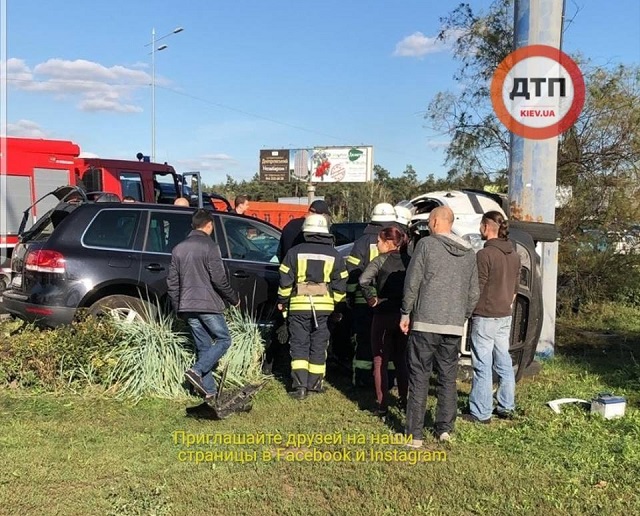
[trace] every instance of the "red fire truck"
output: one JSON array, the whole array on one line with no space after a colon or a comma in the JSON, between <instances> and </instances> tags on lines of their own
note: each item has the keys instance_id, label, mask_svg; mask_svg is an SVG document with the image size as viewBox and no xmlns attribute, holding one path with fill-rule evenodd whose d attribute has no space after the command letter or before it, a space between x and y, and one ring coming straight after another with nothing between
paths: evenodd
<instances>
[{"instance_id":1,"label":"red fire truck","mask_svg":"<svg viewBox=\"0 0 640 516\"><path fill-rule=\"evenodd\" d=\"M80 157L80 147L71 141L17 138L10 137L0 142L1 148L6 150L6 157L3 161L6 168L0 176L0 187L6 191L6 206L0 207L0 292L5 286L10 273L10 254L18 239L18 232L25 210L31 210L27 227L54 206L58 201L55 197L46 195L62 185L77 185L87 192L107 192L115 194L121 199L128 196L140 202L154 202L171 204L181 191L189 190L185 179L190 175L197 180L195 187L199 191L199 173L177 174L171 165L145 162L141 153L136 161L89 158ZM44 197L41 202L35 202Z\"/></svg>"},{"instance_id":2,"label":"red fire truck","mask_svg":"<svg viewBox=\"0 0 640 516\"><path fill-rule=\"evenodd\" d=\"M188 197L193 206L210 205L219 211L232 210L228 200L222 196L211 193L201 193L200 172L176 173L172 165L147 162L142 154L138 154L136 161L80 157L80 146L70 141L8 137L0 140L1 148L6 148L6 158L2 160L6 168L0 176L0 189L6 189L6 206L0 206L0 292L7 286L10 276L10 259L12 250L18 240L18 234L24 213L28 209L30 217L26 220L26 228L59 202L56 197L46 195L65 185L77 186L88 192L105 192L116 194L119 198L130 197L139 202L163 203L170 204L179 196ZM308 209L306 205L296 205L265 202L252 202L247 215L262 219L281 228L292 218L303 216Z\"/></svg>"}]
</instances>

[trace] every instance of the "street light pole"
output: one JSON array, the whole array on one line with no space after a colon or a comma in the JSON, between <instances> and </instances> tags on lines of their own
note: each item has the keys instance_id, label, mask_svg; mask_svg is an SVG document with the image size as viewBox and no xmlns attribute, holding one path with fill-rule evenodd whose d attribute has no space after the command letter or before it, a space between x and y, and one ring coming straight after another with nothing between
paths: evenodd
<instances>
[{"instance_id":1,"label":"street light pole","mask_svg":"<svg viewBox=\"0 0 640 516\"><path fill-rule=\"evenodd\" d=\"M152 28L152 48L151 52L152 60L152 101L152 134L151 157L151 161L155 163L155 45L155 28Z\"/></svg>"},{"instance_id":2,"label":"street light pole","mask_svg":"<svg viewBox=\"0 0 640 516\"><path fill-rule=\"evenodd\" d=\"M155 28L152 28L151 54L152 68L151 86L152 94L152 131L151 154L151 161L155 163L156 155L156 117L155 94L155 52L163 50L167 48L166 43L156 48L156 42L167 37L185 30L181 27L178 27L171 32L157 39L156 36ZM150 45L148 44L144 46Z\"/></svg>"}]
</instances>

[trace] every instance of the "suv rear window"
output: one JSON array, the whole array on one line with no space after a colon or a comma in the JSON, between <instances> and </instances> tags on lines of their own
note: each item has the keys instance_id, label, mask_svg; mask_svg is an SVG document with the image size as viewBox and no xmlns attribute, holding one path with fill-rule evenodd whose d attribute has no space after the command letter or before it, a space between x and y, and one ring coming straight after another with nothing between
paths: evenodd
<instances>
[{"instance_id":1,"label":"suv rear window","mask_svg":"<svg viewBox=\"0 0 640 516\"><path fill-rule=\"evenodd\" d=\"M85 232L82 242L84 246L93 247L123 249L132 249L141 212L137 210L111 209L113 210L102 210L94 218Z\"/></svg>"},{"instance_id":2,"label":"suv rear window","mask_svg":"<svg viewBox=\"0 0 640 516\"><path fill-rule=\"evenodd\" d=\"M67 205L59 209L54 209L49 211L34 223L30 228L23 232L21 237L23 241L46 241L51 235L56 228L69 213L75 209L75 205Z\"/></svg>"}]
</instances>

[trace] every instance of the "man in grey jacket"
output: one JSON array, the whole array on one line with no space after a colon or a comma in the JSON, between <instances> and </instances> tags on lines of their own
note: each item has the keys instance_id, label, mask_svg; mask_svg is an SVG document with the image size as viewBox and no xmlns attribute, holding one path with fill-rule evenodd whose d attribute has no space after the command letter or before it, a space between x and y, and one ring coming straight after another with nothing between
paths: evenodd
<instances>
[{"instance_id":1,"label":"man in grey jacket","mask_svg":"<svg viewBox=\"0 0 640 516\"><path fill-rule=\"evenodd\" d=\"M478 278L475 254L470 244L461 238L451 233L454 215L450 208L442 206L435 209L430 213L429 223L430 235L417 243L407 271L404 288L400 327L404 333L410 333L407 352L407 362L409 373L406 434L412 436L411 447L421 447L429 381L434 364L437 375L437 405L435 421L435 434L439 440L448 441L453 430L457 408L457 396L456 381L459 349L466 319L470 317L479 297Z\"/></svg>"},{"instance_id":2,"label":"man in grey jacket","mask_svg":"<svg viewBox=\"0 0 640 516\"><path fill-rule=\"evenodd\" d=\"M171 263L167 279L168 293L174 308L181 316L186 318L191 330L197 351L197 360L193 367L185 372L185 377L208 402L214 399L217 389L212 373L216 365L231 345L231 339L223 314L225 306L225 301L234 306L239 306L239 297L230 287L223 264L219 247L211 238L213 230L213 219L210 212L201 208L195 212L192 218L193 229L184 241L179 244L173 249Z\"/></svg>"}]
</instances>

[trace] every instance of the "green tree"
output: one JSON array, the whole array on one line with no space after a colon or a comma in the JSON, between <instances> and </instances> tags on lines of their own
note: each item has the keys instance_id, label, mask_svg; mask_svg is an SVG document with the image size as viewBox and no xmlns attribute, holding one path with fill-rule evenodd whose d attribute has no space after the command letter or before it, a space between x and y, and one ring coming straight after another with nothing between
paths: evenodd
<instances>
[{"instance_id":1,"label":"green tree","mask_svg":"<svg viewBox=\"0 0 640 516\"><path fill-rule=\"evenodd\" d=\"M373 170L373 175L374 181L379 182L377 183L382 183L390 179L391 176L389 171L383 167L379 165L374 165Z\"/></svg>"},{"instance_id":2,"label":"green tree","mask_svg":"<svg viewBox=\"0 0 640 516\"><path fill-rule=\"evenodd\" d=\"M451 138L446 154L445 164L449 165L458 174L484 175L487 179L502 175L508 166L509 134L496 117L491 105L489 89L492 75L497 66L513 49L513 0L494 0L486 13L475 13L469 4L463 2L449 14L441 19L441 30L437 38L452 42L454 57L461 63L453 78L462 88L456 93L448 91L438 93L428 106L425 117L432 129Z\"/></svg>"},{"instance_id":3,"label":"green tree","mask_svg":"<svg viewBox=\"0 0 640 516\"><path fill-rule=\"evenodd\" d=\"M621 246L629 235L629 228L640 220L639 198L640 134L640 67L634 66L593 67L586 58L576 58L581 64L587 91L584 109L574 127L559 137L557 184L571 188L571 199L557 212L556 221L562 235L559 258L560 286L567 289L571 296L585 298L610 298L625 292L623 298L640 300L640 254L620 253ZM509 145L509 133L498 121L491 106L489 88L491 77L498 64L513 50L513 0L495 0L485 13L475 13L468 4L461 4L442 20L441 39L454 36L453 51L461 66L453 78L463 86L459 93L441 92L431 101L425 116L432 128L448 134L451 139L445 161L451 168L447 178L450 185L482 187L490 177L495 184L506 187ZM621 276L613 271L627 271Z\"/></svg>"}]
</instances>

